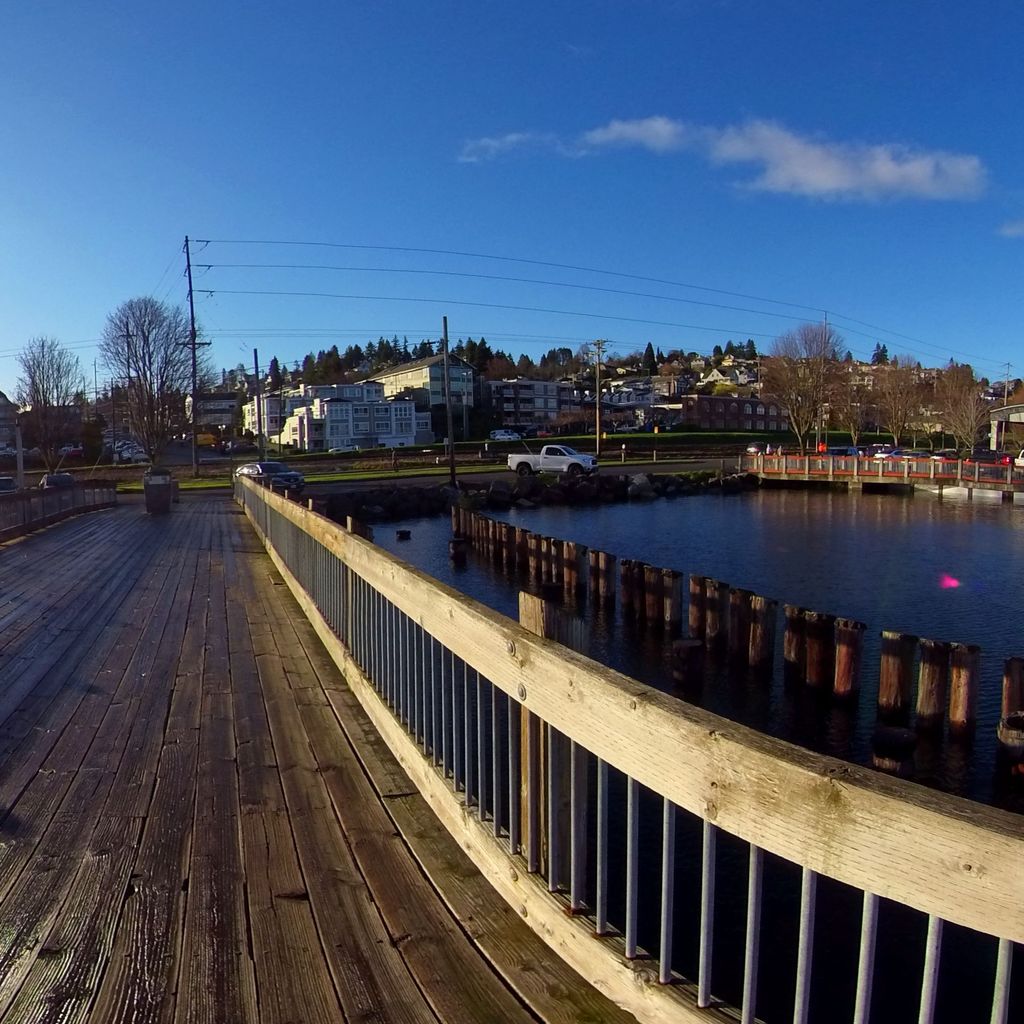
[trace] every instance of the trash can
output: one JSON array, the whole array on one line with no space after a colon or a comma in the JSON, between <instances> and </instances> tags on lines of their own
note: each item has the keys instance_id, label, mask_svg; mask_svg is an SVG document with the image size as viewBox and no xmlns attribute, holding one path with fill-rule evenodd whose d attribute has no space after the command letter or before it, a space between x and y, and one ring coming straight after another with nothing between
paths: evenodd
<instances>
[{"instance_id":1,"label":"trash can","mask_svg":"<svg viewBox=\"0 0 1024 1024\"><path fill-rule=\"evenodd\" d=\"M146 510L148 514L163 514L170 513L173 489L173 483L170 470L160 467L153 467L144 474L143 481Z\"/></svg>"}]
</instances>

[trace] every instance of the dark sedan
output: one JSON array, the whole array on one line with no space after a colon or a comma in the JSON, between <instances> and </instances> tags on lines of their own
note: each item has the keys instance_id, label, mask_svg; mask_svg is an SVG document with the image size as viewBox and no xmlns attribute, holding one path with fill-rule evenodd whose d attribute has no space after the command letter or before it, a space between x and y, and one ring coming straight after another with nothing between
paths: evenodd
<instances>
[{"instance_id":1,"label":"dark sedan","mask_svg":"<svg viewBox=\"0 0 1024 1024\"><path fill-rule=\"evenodd\" d=\"M297 471L280 462L255 462L242 465L235 472L236 477L246 477L261 483L276 491L287 491L297 494L302 492L305 482L303 475Z\"/></svg>"}]
</instances>

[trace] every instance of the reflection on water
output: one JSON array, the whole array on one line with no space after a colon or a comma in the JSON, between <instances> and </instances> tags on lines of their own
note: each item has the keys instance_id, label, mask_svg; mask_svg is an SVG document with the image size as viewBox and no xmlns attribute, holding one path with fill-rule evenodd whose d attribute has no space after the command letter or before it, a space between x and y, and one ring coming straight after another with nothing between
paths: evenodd
<instances>
[{"instance_id":1,"label":"reflection on water","mask_svg":"<svg viewBox=\"0 0 1024 1024\"><path fill-rule=\"evenodd\" d=\"M702 680L678 695L710 710L793 742L865 764L875 720L880 629L890 629L939 640L975 643L982 648L982 680L974 742L953 743L946 739L920 743L915 753L915 778L952 791L1024 810L1017 794L994 784L995 737L1004 658L1024 654L1024 637L1020 632L1024 601L1018 581L1024 578L1024 507L1002 504L796 490L765 490L732 496L705 495L692 498L586 508L555 507L498 515L533 531L686 573L699 572L786 602L867 622L861 695L852 712L816 692L783 684L779 670L770 685L708 663ZM517 615L517 590L528 583L508 579L480 556L471 555L467 567L454 569L447 558L448 523L445 518L402 523L413 531L413 543L396 542L393 528L377 527L377 541L423 570L508 615ZM620 608L580 607L591 624L591 657L672 693L667 641L622 615Z\"/></svg>"}]
</instances>

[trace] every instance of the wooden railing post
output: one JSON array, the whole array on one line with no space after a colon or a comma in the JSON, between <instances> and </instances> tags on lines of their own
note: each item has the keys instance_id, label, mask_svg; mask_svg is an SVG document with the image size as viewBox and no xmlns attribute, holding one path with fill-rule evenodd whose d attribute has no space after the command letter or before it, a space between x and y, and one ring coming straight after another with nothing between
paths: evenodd
<instances>
[{"instance_id":1,"label":"wooden railing post","mask_svg":"<svg viewBox=\"0 0 1024 1024\"><path fill-rule=\"evenodd\" d=\"M571 793L571 766L575 752L571 743L562 733L545 724L524 708L520 708L521 770L520 799L523 849L538 852L540 871L546 874L550 891L568 888L570 872L570 833L572 822ZM557 605L531 594L519 592L519 621L525 629L543 638L553 640L580 652L587 648L585 625L581 619L572 617ZM582 805L575 808L578 817L586 814L586 796L584 790Z\"/></svg>"}]
</instances>

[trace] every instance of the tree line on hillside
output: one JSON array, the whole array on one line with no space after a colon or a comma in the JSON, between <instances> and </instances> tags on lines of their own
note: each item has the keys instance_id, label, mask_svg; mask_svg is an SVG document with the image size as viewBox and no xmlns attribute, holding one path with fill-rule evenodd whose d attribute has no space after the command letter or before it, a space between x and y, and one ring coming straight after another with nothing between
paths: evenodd
<instances>
[{"instance_id":1,"label":"tree line on hillside","mask_svg":"<svg viewBox=\"0 0 1024 1024\"><path fill-rule=\"evenodd\" d=\"M364 345L354 344L340 351L337 345L308 354L290 368L275 355L270 360L267 371L268 387L273 391L287 385L344 383L440 354L440 342L425 339L414 345L396 336L390 339L381 337ZM489 381L517 376L545 380L593 376L597 354L592 344L586 342L574 349L566 346L552 347L536 360L525 354L514 357L511 353L491 347L485 338L469 338L452 343L451 353L472 367L478 377ZM695 351L670 350L667 355L649 342L644 349L624 356L612 354L602 361L602 366L611 369L626 367L644 375L675 374L695 360L705 358ZM727 357L751 360L757 359L757 349L753 339L741 343L727 342L725 346L715 345L710 356L711 365L718 365ZM238 366L235 376L240 381L245 379L246 367Z\"/></svg>"}]
</instances>

